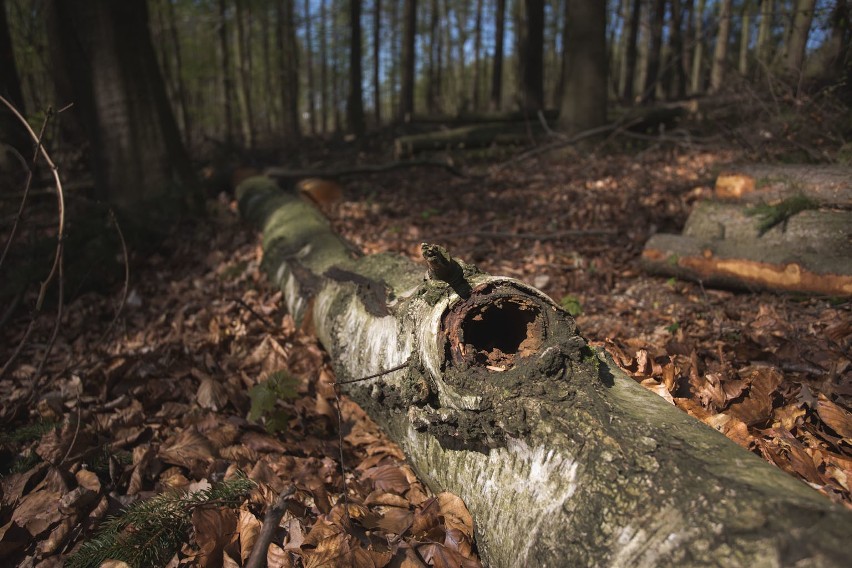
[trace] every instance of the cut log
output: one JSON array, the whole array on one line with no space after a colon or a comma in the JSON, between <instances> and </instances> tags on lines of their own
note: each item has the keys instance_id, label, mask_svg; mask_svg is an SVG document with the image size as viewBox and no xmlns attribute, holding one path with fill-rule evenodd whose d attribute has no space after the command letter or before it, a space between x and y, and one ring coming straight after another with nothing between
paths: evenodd
<instances>
[{"instance_id":1,"label":"cut log","mask_svg":"<svg viewBox=\"0 0 852 568\"><path fill-rule=\"evenodd\" d=\"M544 128L539 121L523 123L489 123L435 132L400 137L395 140L394 147L394 152L397 159L414 155L420 152L438 150L453 150L467 148L480 148L495 145L521 145L532 144L546 134Z\"/></svg>"},{"instance_id":2,"label":"cut log","mask_svg":"<svg viewBox=\"0 0 852 568\"><path fill-rule=\"evenodd\" d=\"M416 470L434 491L448 490L460 496L473 514L478 548L485 565L496 567L537 566L743 566L748 565L847 566L852 514L631 381L603 352L592 350L578 333L572 318L541 292L516 280L484 274L467 265L439 262L435 247L425 247L432 279L425 279L426 267L390 253L362 257L331 232L327 221L310 205L277 189L269 178L250 178L237 189L242 213L263 230L264 269L282 294L290 312L300 325L312 325L331 357L341 388L365 409L404 450Z\"/></svg>"},{"instance_id":3,"label":"cut log","mask_svg":"<svg viewBox=\"0 0 852 568\"><path fill-rule=\"evenodd\" d=\"M750 203L760 202L773 203L798 195L803 195L822 205L852 208L852 167L839 165L749 165L728 168L717 177L715 188L715 196L720 199L737 200Z\"/></svg>"},{"instance_id":4,"label":"cut log","mask_svg":"<svg viewBox=\"0 0 852 568\"><path fill-rule=\"evenodd\" d=\"M714 202L700 202L693 210L681 236L662 234L654 235L646 245L641 258L644 269L652 273L699 281L709 286L806 292L840 296L852 295L852 211L820 210L803 211L761 234L759 218L746 214L749 210L739 205Z\"/></svg>"}]
</instances>

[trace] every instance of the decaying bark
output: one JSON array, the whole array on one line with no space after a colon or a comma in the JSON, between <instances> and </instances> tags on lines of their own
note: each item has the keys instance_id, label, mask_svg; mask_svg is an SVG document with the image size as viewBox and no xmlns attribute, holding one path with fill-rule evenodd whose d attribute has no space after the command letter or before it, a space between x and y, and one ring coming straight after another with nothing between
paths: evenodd
<instances>
[{"instance_id":1,"label":"decaying bark","mask_svg":"<svg viewBox=\"0 0 852 568\"><path fill-rule=\"evenodd\" d=\"M839 165L759 165L758 164L731 168L721 173L717 178L715 189L716 198L722 199L737 200L750 203L778 201L798 195L803 195L823 205L852 208L852 167Z\"/></svg>"},{"instance_id":2,"label":"decaying bark","mask_svg":"<svg viewBox=\"0 0 852 568\"><path fill-rule=\"evenodd\" d=\"M426 247L430 279L425 266L392 254L361 256L331 232L325 219L308 204L277 189L267 177L246 179L237 190L242 213L263 230L264 266L297 322L312 325L332 359L340 384L402 366L398 370L344 385L345 391L371 414L404 449L414 467L433 489L458 493L474 515L479 552L488 566L846 566L852 514L642 388L618 370L610 358L587 347L571 317L540 292L516 280L486 275L463 263L453 266L436 247Z\"/></svg>"},{"instance_id":3,"label":"decaying bark","mask_svg":"<svg viewBox=\"0 0 852 568\"><path fill-rule=\"evenodd\" d=\"M436 132L399 137L395 140L394 153L396 158L411 156L420 152L435 150L450 150L468 148L480 148L495 145L510 145L533 144L545 134L543 126L537 121L530 122L519 122L487 123Z\"/></svg>"},{"instance_id":4,"label":"decaying bark","mask_svg":"<svg viewBox=\"0 0 852 568\"><path fill-rule=\"evenodd\" d=\"M697 205L686 224L682 235L657 234L650 239L643 250L642 263L645 269L653 273L700 281L711 286L797 291L839 296L852 295L852 242L848 239L852 224L852 211L804 210L760 235L760 221L741 206L714 202L704 202Z\"/></svg>"}]
</instances>

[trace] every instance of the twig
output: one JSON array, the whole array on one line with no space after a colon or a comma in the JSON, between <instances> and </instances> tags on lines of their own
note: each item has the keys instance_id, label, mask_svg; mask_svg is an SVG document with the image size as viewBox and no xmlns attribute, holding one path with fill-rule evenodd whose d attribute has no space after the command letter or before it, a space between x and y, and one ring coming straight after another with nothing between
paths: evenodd
<instances>
[{"instance_id":1,"label":"twig","mask_svg":"<svg viewBox=\"0 0 852 568\"><path fill-rule=\"evenodd\" d=\"M410 356L406 361L396 366L390 368L371 375L359 378L342 381L336 381L332 384L334 385L350 384L368 380L379 377L404 368L408 365L410 361Z\"/></svg>"},{"instance_id":2,"label":"twig","mask_svg":"<svg viewBox=\"0 0 852 568\"><path fill-rule=\"evenodd\" d=\"M266 566L267 555L269 546L275 534L275 532L286 509L286 505L289 498L295 493L296 489L295 485L290 485L279 495L275 504L268 509L263 521L262 528L252 549L251 554L244 568L262 568Z\"/></svg>"},{"instance_id":3,"label":"twig","mask_svg":"<svg viewBox=\"0 0 852 568\"><path fill-rule=\"evenodd\" d=\"M68 448L65 454L61 460L56 465L61 465L65 463L69 456L76 442L79 433L81 422L81 408L79 395L78 394L76 403L77 405L77 418L75 430L74 435Z\"/></svg>"},{"instance_id":4,"label":"twig","mask_svg":"<svg viewBox=\"0 0 852 568\"><path fill-rule=\"evenodd\" d=\"M125 306L129 291L130 272L129 261L129 255L124 236L114 211L110 208L109 212L110 218L116 229L120 242L122 248L125 271L124 285L121 300L113 319L101 337L99 343L102 343L108 337L119 318Z\"/></svg>"},{"instance_id":5,"label":"twig","mask_svg":"<svg viewBox=\"0 0 852 568\"><path fill-rule=\"evenodd\" d=\"M33 395L36 380L51 349L56 336L63 309L63 274L62 267L65 215L64 198L61 180L59 176L57 167L42 144L39 136L35 133L21 114L4 98L0 95L0 102L3 102L23 125L37 145L36 152L41 154L49 166L55 182L59 217L57 237L57 244L53 264L47 278L42 282L33 317L20 343L11 357L0 370L0 379L4 376L21 352L34 328L35 320L40 312L49 287L58 272L59 276L59 295L57 313L57 319L48 348L36 374L33 378L27 398ZM49 110L48 117L53 113Z\"/></svg>"},{"instance_id":6,"label":"twig","mask_svg":"<svg viewBox=\"0 0 852 568\"><path fill-rule=\"evenodd\" d=\"M348 496L348 485L346 477L346 469L344 461L343 438L343 424L339 390L336 382L333 386L338 425L338 450L343 489L343 494L344 512L347 519L349 519Z\"/></svg>"},{"instance_id":7,"label":"twig","mask_svg":"<svg viewBox=\"0 0 852 568\"><path fill-rule=\"evenodd\" d=\"M257 312L248 304L242 299L237 297L233 297L232 300L238 303L260 321L267 327L270 332L276 330L276 326L270 322L267 318Z\"/></svg>"}]
</instances>

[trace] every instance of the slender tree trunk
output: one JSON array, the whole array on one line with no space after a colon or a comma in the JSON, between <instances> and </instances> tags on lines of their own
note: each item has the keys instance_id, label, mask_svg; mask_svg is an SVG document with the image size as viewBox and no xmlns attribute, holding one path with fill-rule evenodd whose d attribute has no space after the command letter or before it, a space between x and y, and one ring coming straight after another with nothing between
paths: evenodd
<instances>
[{"instance_id":1,"label":"slender tree trunk","mask_svg":"<svg viewBox=\"0 0 852 568\"><path fill-rule=\"evenodd\" d=\"M566 6L562 13L561 44L561 50L559 54L558 84L557 85L554 106L559 109L565 93L565 86L567 79L566 75L568 66L568 48L570 41L568 36L570 27L568 19L572 17L568 9L566 1Z\"/></svg>"},{"instance_id":2,"label":"slender tree trunk","mask_svg":"<svg viewBox=\"0 0 852 568\"><path fill-rule=\"evenodd\" d=\"M454 97L461 110L467 111L469 106L468 94L469 95L468 83L466 79L467 71L465 47L467 39L466 20L466 15L458 5L453 11L456 22L457 36L456 75L457 79Z\"/></svg>"},{"instance_id":3,"label":"slender tree trunk","mask_svg":"<svg viewBox=\"0 0 852 568\"><path fill-rule=\"evenodd\" d=\"M474 54L472 86L472 93L471 93L473 109L478 111L481 106L480 94L481 90L481 60L482 38L482 20L483 0L477 0L475 17L474 38Z\"/></svg>"},{"instance_id":4,"label":"slender tree trunk","mask_svg":"<svg viewBox=\"0 0 852 568\"><path fill-rule=\"evenodd\" d=\"M502 77L504 53L504 35L506 0L496 0L495 31L495 46L493 58L493 66L490 99L490 106L492 110L497 111L501 109L502 95Z\"/></svg>"},{"instance_id":5,"label":"slender tree trunk","mask_svg":"<svg viewBox=\"0 0 852 568\"><path fill-rule=\"evenodd\" d=\"M235 53L237 65L237 98L240 109L240 121L244 144L249 148L254 148L253 109L251 95L251 70L248 53L249 49L245 27L245 19L244 0L235 0L236 13L235 17L237 30L235 40Z\"/></svg>"},{"instance_id":6,"label":"slender tree trunk","mask_svg":"<svg viewBox=\"0 0 852 568\"><path fill-rule=\"evenodd\" d=\"M304 47L307 78L307 97L310 131L314 137L317 133L316 110L315 100L316 94L314 76L313 45L312 20L309 0L304 0L305 34L305 49Z\"/></svg>"},{"instance_id":7,"label":"slender tree trunk","mask_svg":"<svg viewBox=\"0 0 852 568\"><path fill-rule=\"evenodd\" d=\"M390 0L391 4L391 23L390 28L391 34L390 61L389 101L390 115L398 117L400 106L399 94L400 88L400 68L401 64L399 4L401 0Z\"/></svg>"},{"instance_id":8,"label":"slender tree trunk","mask_svg":"<svg viewBox=\"0 0 852 568\"><path fill-rule=\"evenodd\" d=\"M802 72L807 42L814 13L815 0L795 0L792 27L785 53L784 64L784 69L787 76L794 80L798 80Z\"/></svg>"},{"instance_id":9,"label":"slender tree trunk","mask_svg":"<svg viewBox=\"0 0 852 568\"><path fill-rule=\"evenodd\" d=\"M8 24L5 0L0 0L0 94L16 108L21 114L26 115L26 111ZM0 142L8 144L27 159L31 158L33 144L27 135L22 125L20 125L10 110L4 104L0 103ZM6 174L10 171L2 168L6 153L0 149L0 170ZM6 184L0 182L0 187Z\"/></svg>"},{"instance_id":10,"label":"slender tree trunk","mask_svg":"<svg viewBox=\"0 0 852 568\"><path fill-rule=\"evenodd\" d=\"M263 114L267 136L274 131L275 102L273 96L274 91L272 78L273 74L272 69L272 61L270 43L269 11L266 7L260 21L261 44L263 63L263 102L265 109Z\"/></svg>"},{"instance_id":11,"label":"slender tree trunk","mask_svg":"<svg viewBox=\"0 0 852 568\"><path fill-rule=\"evenodd\" d=\"M650 32L650 49L648 55L648 68L643 88L643 93L642 98L643 102L648 102L654 100L656 96L656 92L660 77L662 42L662 38L665 16L666 0L653 0L653 6L650 21L651 25Z\"/></svg>"},{"instance_id":12,"label":"slender tree trunk","mask_svg":"<svg viewBox=\"0 0 852 568\"><path fill-rule=\"evenodd\" d=\"M753 4L751 0L744 0L742 7L740 42L738 64L738 72L745 78L748 74L748 62L749 47L751 35L751 21L753 9Z\"/></svg>"},{"instance_id":13,"label":"slender tree trunk","mask_svg":"<svg viewBox=\"0 0 852 568\"><path fill-rule=\"evenodd\" d=\"M760 20L757 43L757 57L761 65L768 65L771 59L770 48L770 44L771 30L774 7L775 0L762 0L760 7Z\"/></svg>"},{"instance_id":14,"label":"slender tree trunk","mask_svg":"<svg viewBox=\"0 0 852 568\"><path fill-rule=\"evenodd\" d=\"M359 137L364 135L365 128L362 87L362 63L361 59L362 45L361 18L361 0L349 0L350 31L349 70L349 90L347 100L347 119L349 131Z\"/></svg>"},{"instance_id":15,"label":"slender tree trunk","mask_svg":"<svg viewBox=\"0 0 852 568\"><path fill-rule=\"evenodd\" d=\"M569 40L566 77L566 92L561 102L560 127L570 132L582 131L606 124L607 86L606 19L606 3L595 0L569 0L568 7Z\"/></svg>"},{"instance_id":16,"label":"slender tree trunk","mask_svg":"<svg viewBox=\"0 0 852 568\"><path fill-rule=\"evenodd\" d=\"M673 60L673 66L674 74L671 89L672 94L675 99L683 99L686 95L686 66L688 59L684 48L683 33L683 9L681 0L672 0L671 5L672 15L670 33L670 49Z\"/></svg>"},{"instance_id":17,"label":"slender tree trunk","mask_svg":"<svg viewBox=\"0 0 852 568\"><path fill-rule=\"evenodd\" d=\"M624 64L625 68L625 76L623 84L623 100L626 102L632 102L634 97L634 91L635 75L637 64L637 42L638 38L641 9L641 0L632 0L632 7L629 24L625 40L626 43Z\"/></svg>"},{"instance_id":18,"label":"slender tree trunk","mask_svg":"<svg viewBox=\"0 0 852 568\"><path fill-rule=\"evenodd\" d=\"M381 48L381 0L374 0L373 13L373 100L375 125L378 129L381 125L381 95L380 91L381 87L380 78Z\"/></svg>"},{"instance_id":19,"label":"slender tree trunk","mask_svg":"<svg viewBox=\"0 0 852 568\"><path fill-rule=\"evenodd\" d=\"M405 122L414 114L415 59L416 60L415 48L417 5L416 0L405 0L402 54L402 77L400 95L399 120Z\"/></svg>"},{"instance_id":20,"label":"slender tree trunk","mask_svg":"<svg viewBox=\"0 0 852 568\"><path fill-rule=\"evenodd\" d=\"M522 98L522 108L527 111L537 111L543 109L544 99L543 75L544 13L544 0L524 0L524 10L526 27L523 39L521 56L522 64L521 86L520 91Z\"/></svg>"},{"instance_id":21,"label":"slender tree trunk","mask_svg":"<svg viewBox=\"0 0 852 568\"><path fill-rule=\"evenodd\" d=\"M706 0L698 0L698 4L697 8L694 12L694 48L692 64L691 83L691 94L694 95L700 94L703 90L703 67L704 45L704 19L706 4Z\"/></svg>"},{"instance_id":22,"label":"slender tree trunk","mask_svg":"<svg viewBox=\"0 0 852 568\"><path fill-rule=\"evenodd\" d=\"M298 80L298 54L295 36L294 7L294 0L278 0L277 5L277 39L279 55L280 75L282 81L281 90L282 112L283 123L282 132L290 145L297 142L301 136L299 117Z\"/></svg>"},{"instance_id":23,"label":"slender tree trunk","mask_svg":"<svg viewBox=\"0 0 852 568\"><path fill-rule=\"evenodd\" d=\"M341 70L345 59L345 55L341 56L343 49L344 42L342 42L339 33L337 20L332 15L331 28L331 56L332 60L331 73L331 94L330 99L332 106L334 131L336 135L342 133L341 102L343 98L343 88L341 84L343 81L343 74ZM347 0L333 0L332 7L332 13L339 13L340 3Z\"/></svg>"},{"instance_id":24,"label":"slender tree trunk","mask_svg":"<svg viewBox=\"0 0 852 568\"><path fill-rule=\"evenodd\" d=\"M175 66L175 75L177 92L180 111L179 115L181 122L182 130L184 137L184 144L189 148L192 143L192 124L190 113L186 83L184 79L184 70L181 45L177 27L177 18L174 3L170 1L166 3L169 15L169 31L172 41Z\"/></svg>"},{"instance_id":25,"label":"slender tree trunk","mask_svg":"<svg viewBox=\"0 0 852 568\"><path fill-rule=\"evenodd\" d=\"M437 79L439 71L436 65L436 51L440 49L438 43L440 39L438 32L439 17L438 14L438 0L432 0L430 6L429 46L428 63L427 92L426 96L427 112L430 115L435 114L437 105L437 92L440 87L437 83Z\"/></svg>"},{"instance_id":26,"label":"slender tree trunk","mask_svg":"<svg viewBox=\"0 0 852 568\"><path fill-rule=\"evenodd\" d=\"M731 26L732 4L732 0L721 0L718 31L715 45L711 71L710 91L715 93L719 91L723 84L726 70L729 39Z\"/></svg>"},{"instance_id":27,"label":"slender tree trunk","mask_svg":"<svg viewBox=\"0 0 852 568\"><path fill-rule=\"evenodd\" d=\"M328 72L327 26L327 18L328 14L327 9L326 0L322 0L320 14L320 91L321 99L321 129L324 136L328 133L329 97Z\"/></svg>"},{"instance_id":28,"label":"slender tree trunk","mask_svg":"<svg viewBox=\"0 0 852 568\"><path fill-rule=\"evenodd\" d=\"M232 108L233 92L233 79L231 73L230 56L227 27L227 7L226 0L218 0L219 18L218 23L220 58L220 66L222 74L223 105L225 134L225 142L230 147L233 143L233 112Z\"/></svg>"}]
</instances>

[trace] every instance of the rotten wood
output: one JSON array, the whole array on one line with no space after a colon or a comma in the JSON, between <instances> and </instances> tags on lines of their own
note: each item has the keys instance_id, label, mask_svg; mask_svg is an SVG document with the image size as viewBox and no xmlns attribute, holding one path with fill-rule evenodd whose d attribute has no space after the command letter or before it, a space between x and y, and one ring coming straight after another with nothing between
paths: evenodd
<instances>
[{"instance_id":1,"label":"rotten wood","mask_svg":"<svg viewBox=\"0 0 852 568\"><path fill-rule=\"evenodd\" d=\"M435 491L449 490L461 497L475 518L477 547L485 564L494 567L535 566L677 566L748 565L847 566L852 513L734 444L724 436L649 392L621 372L609 356L588 346L570 316L543 293L517 280L485 274L456 258L471 292L466 300L440 279L427 277L426 265L392 254L357 256L331 229L320 213L297 197L278 190L270 179L247 179L237 190L242 214L263 231L264 267L297 323L311 325L330 356L341 389L363 407L403 449L421 478ZM384 310L369 307L383 297Z\"/></svg>"}]
</instances>

